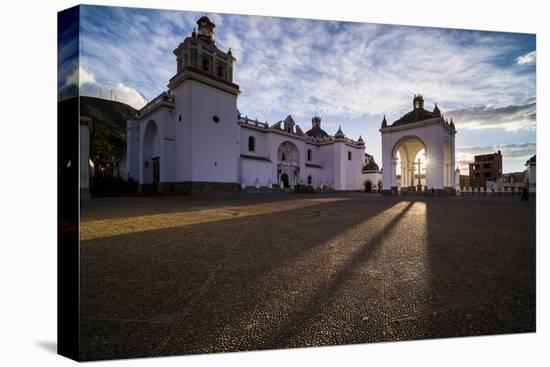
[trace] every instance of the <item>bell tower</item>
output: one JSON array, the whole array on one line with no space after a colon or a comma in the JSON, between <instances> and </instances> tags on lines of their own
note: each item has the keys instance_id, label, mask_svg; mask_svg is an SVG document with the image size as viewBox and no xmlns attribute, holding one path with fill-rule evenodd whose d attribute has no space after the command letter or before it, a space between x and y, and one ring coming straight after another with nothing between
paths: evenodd
<instances>
[{"instance_id":1,"label":"bell tower","mask_svg":"<svg viewBox=\"0 0 550 367\"><path fill-rule=\"evenodd\" d=\"M422 95L415 95L413 101L413 106L414 110L423 109L424 105L424 101Z\"/></svg>"},{"instance_id":2,"label":"bell tower","mask_svg":"<svg viewBox=\"0 0 550 367\"><path fill-rule=\"evenodd\" d=\"M233 71L235 60L230 49L226 52L219 49L215 43L215 34L214 30L216 26L206 15L197 20L198 32L194 29L190 37L188 37L173 51L176 57L177 63L177 75L187 70L191 70L207 74L217 79L233 83Z\"/></svg>"},{"instance_id":3,"label":"bell tower","mask_svg":"<svg viewBox=\"0 0 550 367\"><path fill-rule=\"evenodd\" d=\"M169 94L174 97L176 107L173 116L173 126L177 136L176 140L181 141L175 148L179 166L176 182L213 182L229 184L237 184L238 180L239 148L240 131L237 119L237 99L240 93L239 86L233 82L233 66L236 61L230 50L222 51L215 43L215 24L206 16L202 16L197 22L198 30L193 30L190 35L183 40L173 52L176 57L177 64L176 75L171 78L168 85Z\"/></svg>"},{"instance_id":4,"label":"bell tower","mask_svg":"<svg viewBox=\"0 0 550 367\"><path fill-rule=\"evenodd\" d=\"M312 119L312 128L320 128L321 122L321 118L317 116L314 116Z\"/></svg>"}]
</instances>

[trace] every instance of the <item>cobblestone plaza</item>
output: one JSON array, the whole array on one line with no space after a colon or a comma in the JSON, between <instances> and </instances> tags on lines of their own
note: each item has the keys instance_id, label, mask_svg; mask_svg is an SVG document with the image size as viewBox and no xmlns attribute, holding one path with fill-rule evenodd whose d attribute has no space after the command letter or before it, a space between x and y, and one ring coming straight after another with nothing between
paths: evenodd
<instances>
[{"instance_id":1,"label":"cobblestone plaza","mask_svg":"<svg viewBox=\"0 0 550 367\"><path fill-rule=\"evenodd\" d=\"M87 360L235 351L424 339L431 338L533 332L535 328L535 200L521 202L517 196L481 196L434 198L380 196L361 193L270 195L234 195L108 198L83 202L81 209L81 356Z\"/></svg>"}]
</instances>

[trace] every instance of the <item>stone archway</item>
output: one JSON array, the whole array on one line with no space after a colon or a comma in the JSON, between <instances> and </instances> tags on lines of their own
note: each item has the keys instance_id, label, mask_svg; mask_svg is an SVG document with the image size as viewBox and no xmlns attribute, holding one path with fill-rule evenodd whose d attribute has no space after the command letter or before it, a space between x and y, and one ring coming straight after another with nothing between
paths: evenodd
<instances>
[{"instance_id":1,"label":"stone archway","mask_svg":"<svg viewBox=\"0 0 550 367\"><path fill-rule=\"evenodd\" d=\"M294 143L286 141L279 145L277 153L277 159L278 163L277 166L279 185L283 187L288 187L292 188L299 183L299 179L300 167L299 168L300 159L299 150ZM283 182L283 175L286 175L286 181Z\"/></svg>"},{"instance_id":2,"label":"stone archway","mask_svg":"<svg viewBox=\"0 0 550 367\"><path fill-rule=\"evenodd\" d=\"M421 178L422 172L427 176L426 154L427 152L426 146L422 139L416 136L409 135L402 138L395 143L392 150L392 172L394 185L391 186L403 191L422 191L424 188Z\"/></svg>"},{"instance_id":3,"label":"stone archway","mask_svg":"<svg viewBox=\"0 0 550 367\"><path fill-rule=\"evenodd\" d=\"M154 120L150 120L145 127L143 142L143 180L142 184L158 184L160 177L160 143L159 134L156 122Z\"/></svg>"}]
</instances>

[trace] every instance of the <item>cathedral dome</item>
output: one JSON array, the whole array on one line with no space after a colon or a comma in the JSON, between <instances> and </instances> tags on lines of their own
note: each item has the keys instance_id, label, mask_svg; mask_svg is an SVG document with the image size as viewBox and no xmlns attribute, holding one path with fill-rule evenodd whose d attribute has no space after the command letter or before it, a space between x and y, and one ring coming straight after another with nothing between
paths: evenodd
<instances>
[{"instance_id":1,"label":"cathedral dome","mask_svg":"<svg viewBox=\"0 0 550 367\"><path fill-rule=\"evenodd\" d=\"M313 137L317 139L320 139L329 137L329 134L319 127L314 127L304 133L307 135Z\"/></svg>"},{"instance_id":2,"label":"cathedral dome","mask_svg":"<svg viewBox=\"0 0 550 367\"><path fill-rule=\"evenodd\" d=\"M429 119L436 117L442 117L438 107L435 107L433 112L424 109L424 101L422 95L415 95L413 101L413 110L409 112L404 115L399 119L393 122L392 126L398 126L421 121Z\"/></svg>"},{"instance_id":3,"label":"cathedral dome","mask_svg":"<svg viewBox=\"0 0 550 367\"><path fill-rule=\"evenodd\" d=\"M314 138L319 139L323 139L329 137L329 134L324 131L321 127L321 118L317 116L316 116L312 118L312 128L306 132L304 133L307 135Z\"/></svg>"}]
</instances>

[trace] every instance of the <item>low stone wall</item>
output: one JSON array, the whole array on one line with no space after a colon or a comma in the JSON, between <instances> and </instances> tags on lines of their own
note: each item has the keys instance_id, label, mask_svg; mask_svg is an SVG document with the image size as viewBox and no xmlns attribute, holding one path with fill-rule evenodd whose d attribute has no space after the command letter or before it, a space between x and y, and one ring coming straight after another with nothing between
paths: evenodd
<instances>
[{"instance_id":1,"label":"low stone wall","mask_svg":"<svg viewBox=\"0 0 550 367\"><path fill-rule=\"evenodd\" d=\"M514 195L519 196L521 195L521 190L517 190L513 191L509 190L508 191L500 190L490 190L474 188L475 189L463 189L458 191L457 194L463 196L472 196L476 195L489 196L493 195L496 196L510 196Z\"/></svg>"},{"instance_id":2,"label":"low stone wall","mask_svg":"<svg viewBox=\"0 0 550 367\"><path fill-rule=\"evenodd\" d=\"M307 185L296 186L295 188L282 188L276 185L273 185L272 188L266 186L262 186L258 188L251 186L246 187L240 190L246 194L279 194L302 193L331 193L336 192L336 190L327 188L323 189L315 188L311 186Z\"/></svg>"},{"instance_id":3,"label":"low stone wall","mask_svg":"<svg viewBox=\"0 0 550 367\"><path fill-rule=\"evenodd\" d=\"M425 188L422 190L420 190L416 187L404 187L400 189L397 187L393 187L390 189L384 189L379 192L383 195L389 195L398 196L396 195L405 196L432 196L436 197L455 196L456 194L456 190L450 187L446 187L442 189L437 189Z\"/></svg>"}]
</instances>

